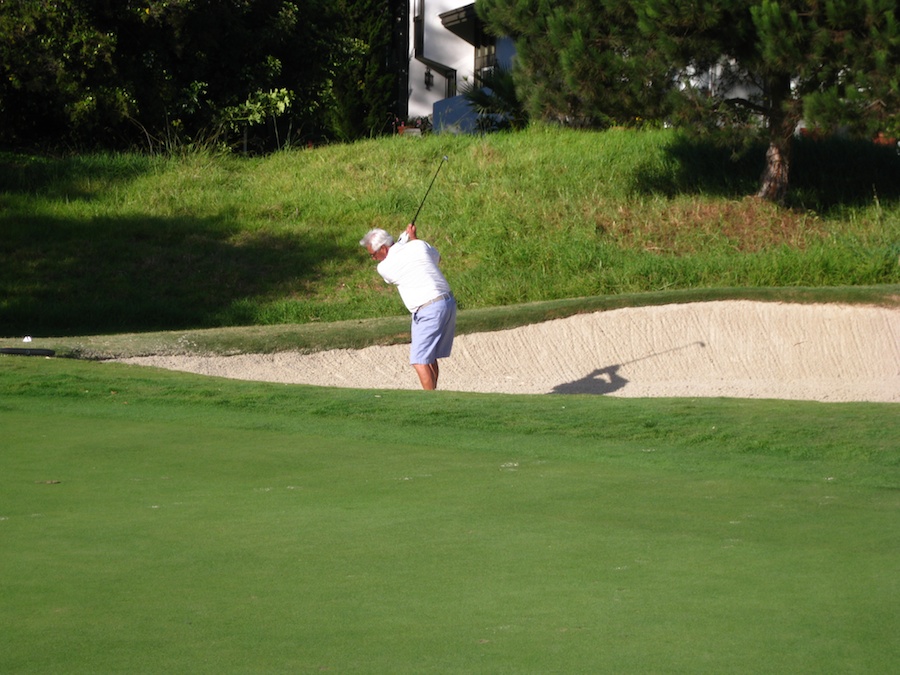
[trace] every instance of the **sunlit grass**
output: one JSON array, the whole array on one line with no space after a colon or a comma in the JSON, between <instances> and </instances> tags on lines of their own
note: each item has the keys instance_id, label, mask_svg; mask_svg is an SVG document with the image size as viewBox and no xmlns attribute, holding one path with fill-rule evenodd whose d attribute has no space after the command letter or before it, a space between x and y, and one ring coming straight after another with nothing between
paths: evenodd
<instances>
[{"instance_id":1,"label":"sunlit grass","mask_svg":"<svg viewBox=\"0 0 900 675\"><path fill-rule=\"evenodd\" d=\"M464 310L574 297L703 288L879 285L899 282L900 158L872 158L872 174L841 178L841 173L798 169L796 203L780 208L751 198L757 172L752 160L734 161L716 149L688 146L669 131L613 131L598 133L536 128L520 133L480 137L435 135L413 140L397 137L247 158L197 153L172 158L129 155L98 155L50 160L4 155L0 164L4 264L0 274L0 325L4 334L55 335L362 319L404 312L395 294L383 286L357 242L371 226L399 232L414 215L442 156L449 157L419 217L420 233L441 250L444 269ZM832 164L860 147L832 146Z\"/></svg>"},{"instance_id":2,"label":"sunlit grass","mask_svg":"<svg viewBox=\"0 0 900 675\"><path fill-rule=\"evenodd\" d=\"M112 364L0 356L0 425L5 431L0 463L0 562L6 647L0 651L0 671L21 673L266 672L464 673L581 672L753 672L764 670L889 673L899 657L895 632L898 488L897 406L723 399L621 399L592 396L513 396L330 389L233 381Z\"/></svg>"}]
</instances>

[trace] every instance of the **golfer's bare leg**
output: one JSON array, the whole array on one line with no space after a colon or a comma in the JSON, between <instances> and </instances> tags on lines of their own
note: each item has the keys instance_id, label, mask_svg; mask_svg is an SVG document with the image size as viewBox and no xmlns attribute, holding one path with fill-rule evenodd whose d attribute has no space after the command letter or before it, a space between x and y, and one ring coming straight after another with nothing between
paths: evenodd
<instances>
[{"instance_id":1,"label":"golfer's bare leg","mask_svg":"<svg viewBox=\"0 0 900 675\"><path fill-rule=\"evenodd\" d=\"M423 390L434 390L437 385L437 362L430 364L413 364L421 383Z\"/></svg>"}]
</instances>

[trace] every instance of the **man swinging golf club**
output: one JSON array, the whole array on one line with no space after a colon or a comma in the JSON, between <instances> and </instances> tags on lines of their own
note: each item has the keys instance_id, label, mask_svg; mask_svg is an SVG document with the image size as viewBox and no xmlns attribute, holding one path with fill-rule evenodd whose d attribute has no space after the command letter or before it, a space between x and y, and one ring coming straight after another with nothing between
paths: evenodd
<instances>
[{"instance_id":1,"label":"man swinging golf club","mask_svg":"<svg viewBox=\"0 0 900 675\"><path fill-rule=\"evenodd\" d=\"M377 270L386 282L397 286L402 300L412 315L410 363L414 368L424 390L433 390L437 387L439 372L438 359L450 357L455 331L457 307L449 285L439 267L440 255L433 246L417 238L415 222L411 222L396 242L389 233L382 229L372 229L359 242L378 263Z\"/></svg>"}]
</instances>

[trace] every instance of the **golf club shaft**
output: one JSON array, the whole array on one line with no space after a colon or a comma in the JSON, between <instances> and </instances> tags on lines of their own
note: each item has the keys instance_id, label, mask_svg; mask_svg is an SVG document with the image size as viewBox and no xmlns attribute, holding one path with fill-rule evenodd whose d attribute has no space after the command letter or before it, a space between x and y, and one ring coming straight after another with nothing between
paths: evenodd
<instances>
[{"instance_id":1,"label":"golf club shaft","mask_svg":"<svg viewBox=\"0 0 900 675\"><path fill-rule=\"evenodd\" d=\"M449 158L445 155L442 159L422 200L416 213L411 222L411 224L415 224L417 218L434 183L443 165Z\"/></svg>"}]
</instances>

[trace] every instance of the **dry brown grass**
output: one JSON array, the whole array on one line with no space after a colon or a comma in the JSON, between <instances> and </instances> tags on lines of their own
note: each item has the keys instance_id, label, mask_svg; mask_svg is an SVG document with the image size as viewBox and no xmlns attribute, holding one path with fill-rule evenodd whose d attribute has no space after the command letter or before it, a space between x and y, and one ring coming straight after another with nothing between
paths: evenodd
<instances>
[{"instance_id":1,"label":"dry brown grass","mask_svg":"<svg viewBox=\"0 0 900 675\"><path fill-rule=\"evenodd\" d=\"M822 220L814 214L784 209L754 197L749 197L739 201L709 200L693 197L668 202L661 208L654 205L618 206L613 214L607 212L594 214L597 232L612 238L626 246L663 253L678 254L697 253L713 242L726 242L731 249L744 253L752 253L785 245L803 249L813 240L820 239L826 234Z\"/></svg>"}]
</instances>

